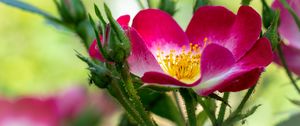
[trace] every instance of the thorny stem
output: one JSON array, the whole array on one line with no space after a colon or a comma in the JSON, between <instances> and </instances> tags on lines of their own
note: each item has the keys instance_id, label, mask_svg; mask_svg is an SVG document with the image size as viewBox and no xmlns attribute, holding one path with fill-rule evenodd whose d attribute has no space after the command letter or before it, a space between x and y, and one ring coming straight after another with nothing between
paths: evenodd
<instances>
[{"instance_id":1,"label":"thorny stem","mask_svg":"<svg viewBox=\"0 0 300 126\"><path fill-rule=\"evenodd\" d=\"M282 64L285 69L286 73L290 80L292 84L295 88L297 91L299 95L300 93L300 89L297 84L295 79L294 79L290 70L289 69L287 64L283 53L280 45L277 46L278 54L279 56Z\"/></svg>"},{"instance_id":2,"label":"thorny stem","mask_svg":"<svg viewBox=\"0 0 300 126\"><path fill-rule=\"evenodd\" d=\"M125 85L124 87L127 92L129 96L129 98L135 108L140 114L142 118L147 126L156 126L155 122L154 122L150 116L150 115L145 109L143 105L140 100L139 95L138 97L137 92L133 85L129 71L129 68L127 63L118 63L117 66L117 68L121 74L123 81L124 79Z\"/></svg>"},{"instance_id":3,"label":"thorny stem","mask_svg":"<svg viewBox=\"0 0 300 126\"><path fill-rule=\"evenodd\" d=\"M197 126L196 114L195 113L196 107L196 103L194 98L188 89L182 88L178 90L180 91L180 93L184 100L185 104L188 117L188 122L189 126Z\"/></svg>"},{"instance_id":4,"label":"thorny stem","mask_svg":"<svg viewBox=\"0 0 300 126\"><path fill-rule=\"evenodd\" d=\"M221 126L223 122L225 113L226 111L226 105L227 107L226 103L224 103L229 101L228 100L229 96L229 92L225 92L223 96L223 99L226 101L224 102L222 102L219 112L217 122L218 120L218 126Z\"/></svg>"},{"instance_id":5,"label":"thorny stem","mask_svg":"<svg viewBox=\"0 0 300 126\"><path fill-rule=\"evenodd\" d=\"M246 103L250 97L256 86L257 85L254 86L249 89L248 90L245 96L244 97L235 111L232 115L234 115L240 113L244 107Z\"/></svg>"}]
</instances>

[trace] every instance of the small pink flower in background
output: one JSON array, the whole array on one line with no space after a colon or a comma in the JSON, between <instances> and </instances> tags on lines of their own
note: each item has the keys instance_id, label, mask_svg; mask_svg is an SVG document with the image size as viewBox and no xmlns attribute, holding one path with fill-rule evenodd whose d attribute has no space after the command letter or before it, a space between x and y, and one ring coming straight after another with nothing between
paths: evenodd
<instances>
[{"instance_id":1,"label":"small pink flower in background","mask_svg":"<svg viewBox=\"0 0 300 126\"><path fill-rule=\"evenodd\" d=\"M62 91L60 95L56 96L56 100L59 111L62 118L73 118L77 116L78 116L79 113L83 111L83 109L87 106L88 100L88 94L87 89L81 86L76 86L72 87L66 89L68 90Z\"/></svg>"},{"instance_id":2,"label":"small pink flower in background","mask_svg":"<svg viewBox=\"0 0 300 126\"><path fill-rule=\"evenodd\" d=\"M256 84L265 67L272 61L273 57L271 47L269 41L265 38L258 39L261 31L261 18L257 12L250 7L246 6L241 7L236 15L230 11L223 7L217 6L206 6L198 9L191 21L185 33L169 14L160 10L152 9L142 10L134 17L132 26L125 29L131 41L132 49L132 53L128 60L132 73L141 77L142 81L149 84L156 84L169 86L192 87L199 95L208 95L216 91L224 92L235 91L246 89ZM89 52L96 52L100 55L99 50L98 52L93 44Z\"/></svg>"},{"instance_id":3,"label":"small pink flower in background","mask_svg":"<svg viewBox=\"0 0 300 126\"><path fill-rule=\"evenodd\" d=\"M0 102L0 126L59 126L59 124L60 120L58 115L58 111L55 100L51 98L42 100L41 99L31 98L27 97L29 98L24 97L15 101L11 101L6 99L1 99Z\"/></svg>"},{"instance_id":4,"label":"small pink flower in background","mask_svg":"<svg viewBox=\"0 0 300 126\"><path fill-rule=\"evenodd\" d=\"M299 76L300 76L300 30L297 25L292 16L284 7L279 0L275 0L271 6L275 9L279 9L280 11L280 23L279 28L278 30L280 35L283 39L284 43L282 46L282 49L289 69ZM287 1L299 17L300 17L300 0L287 0ZM279 64L281 64L280 60L278 56L275 57L275 62Z\"/></svg>"}]
</instances>

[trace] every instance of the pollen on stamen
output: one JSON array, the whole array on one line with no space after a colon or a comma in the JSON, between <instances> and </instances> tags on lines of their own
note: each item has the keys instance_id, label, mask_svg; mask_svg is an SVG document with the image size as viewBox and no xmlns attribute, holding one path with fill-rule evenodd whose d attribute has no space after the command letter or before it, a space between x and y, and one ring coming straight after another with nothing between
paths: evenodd
<instances>
[{"instance_id":1,"label":"pollen on stamen","mask_svg":"<svg viewBox=\"0 0 300 126\"><path fill-rule=\"evenodd\" d=\"M168 56L163 54L166 53L161 50L158 50L157 55L158 63L161 65L162 69L170 75L179 80L185 81L186 80L193 80L198 77L200 76L200 64L201 52L200 54L201 49L199 45L190 43L189 48L185 47L187 46L182 46L181 50L177 51L173 49L168 52Z\"/></svg>"}]
</instances>

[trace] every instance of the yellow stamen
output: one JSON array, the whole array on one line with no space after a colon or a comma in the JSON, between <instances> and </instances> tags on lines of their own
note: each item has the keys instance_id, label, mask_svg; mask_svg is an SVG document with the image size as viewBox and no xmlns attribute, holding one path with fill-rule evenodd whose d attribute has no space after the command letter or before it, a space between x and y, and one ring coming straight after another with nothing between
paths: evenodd
<instances>
[{"instance_id":1,"label":"yellow stamen","mask_svg":"<svg viewBox=\"0 0 300 126\"><path fill-rule=\"evenodd\" d=\"M200 48L198 44L194 44L190 43L188 51L186 46L182 46L182 50L181 51L172 49L170 51L167 55L159 48L157 50L157 58L158 62L161 66L162 69L171 76L175 78L184 82L192 82L199 78L200 76L200 68L201 50L206 46L208 42L208 38L206 38L202 41L204 41L204 45Z\"/></svg>"}]
</instances>

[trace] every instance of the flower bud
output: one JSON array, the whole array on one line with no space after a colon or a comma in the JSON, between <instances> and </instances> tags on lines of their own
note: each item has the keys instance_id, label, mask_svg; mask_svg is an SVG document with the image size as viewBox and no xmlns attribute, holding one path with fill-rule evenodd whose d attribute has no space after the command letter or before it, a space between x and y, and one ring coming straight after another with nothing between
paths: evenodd
<instances>
[{"instance_id":1,"label":"flower bud","mask_svg":"<svg viewBox=\"0 0 300 126\"><path fill-rule=\"evenodd\" d=\"M67 22L71 22L76 23L86 19L87 17L85 8L81 0L61 0L61 5L57 5L59 6L59 11L63 20Z\"/></svg>"}]
</instances>

